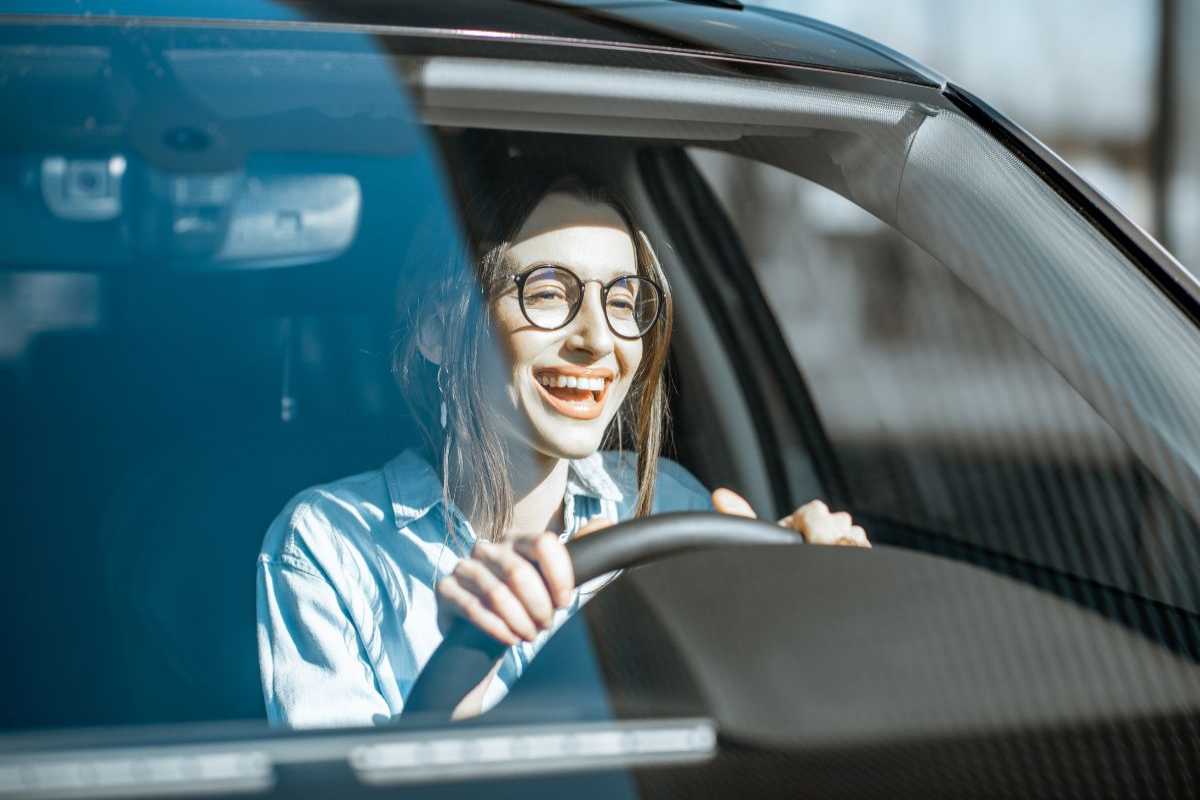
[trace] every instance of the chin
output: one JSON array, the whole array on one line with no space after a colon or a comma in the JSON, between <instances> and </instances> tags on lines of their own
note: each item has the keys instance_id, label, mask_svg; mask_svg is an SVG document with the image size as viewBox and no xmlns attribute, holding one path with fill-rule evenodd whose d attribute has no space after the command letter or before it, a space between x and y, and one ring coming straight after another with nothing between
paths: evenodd
<instances>
[{"instance_id":1,"label":"chin","mask_svg":"<svg viewBox=\"0 0 1200 800\"><path fill-rule=\"evenodd\" d=\"M603 428L598 433L575 436L568 436L540 437L543 445L539 449L543 452L556 458L575 459L586 458L599 450L603 437Z\"/></svg>"},{"instance_id":2,"label":"chin","mask_svg":"<svg viewBox=\"0 0 1200 800\"><path fill-rule=\"evenodd\" d=\"M612 417L612 413L604 413L595 419L587 420L574 419L540 408L541 400L535 400L525 417L526 442L539 452L550 457L575 460L588 457L599 450Z\"/></svg>"}]
</instances>

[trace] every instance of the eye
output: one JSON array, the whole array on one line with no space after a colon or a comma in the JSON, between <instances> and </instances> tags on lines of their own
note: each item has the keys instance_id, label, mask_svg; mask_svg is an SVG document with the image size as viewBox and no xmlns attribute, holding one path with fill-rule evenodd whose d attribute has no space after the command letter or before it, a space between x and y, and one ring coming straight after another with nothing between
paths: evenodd
<instances>
[{"instance_id":1,"label":"eye","mask_svg":"<svg viewBox=\"0 0 1200 800\"><path fill-rule=\"evenodd\" d=\"M636 301L636 293L627 283L623 282L611 287L608 292L607 301L610 306L627 306L632 307Z\"/></svg>"},{"instance_id":2,"label":"eye","mask_svg":"<svg viewBox=\"0 0 1200 800\"><path fill-rule=\"evenodd\" d=\"M541 302L564 301L567 296L564 288L557 286L539 286L537 287L527 287L525 294L526 302Z\"/></svg>"}]
</instances>

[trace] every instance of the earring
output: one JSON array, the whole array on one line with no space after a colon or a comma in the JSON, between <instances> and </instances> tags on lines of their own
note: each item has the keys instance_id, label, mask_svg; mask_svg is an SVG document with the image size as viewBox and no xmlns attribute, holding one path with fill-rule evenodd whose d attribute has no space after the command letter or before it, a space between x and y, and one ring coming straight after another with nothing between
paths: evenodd
<instances>
[{"instance_id":1,"label":"earring","mask_svg":"<svg viewBox=\"0 0 1200 800\"><path fill-rule=\"evenodd\" d=\"M445 391L443 387L443 367L439 365L437 373L437 385L439 390L439 394L441 398L440 407L440 425L443 430L447 427L448 415L447 406L445 400Z\"/></svg>"}]
</instances>

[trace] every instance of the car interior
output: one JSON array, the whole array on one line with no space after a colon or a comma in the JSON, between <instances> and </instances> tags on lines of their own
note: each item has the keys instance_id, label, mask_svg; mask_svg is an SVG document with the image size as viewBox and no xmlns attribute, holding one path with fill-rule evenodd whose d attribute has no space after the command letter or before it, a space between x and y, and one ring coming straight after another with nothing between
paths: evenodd
<instances>
[{"instance_id":1,"label":"car interior","mask_svg":"<svg viewBox=\"0 0 1200 800\"><path fill-rule=\"evenodd\" d=\"M433 165L405 130L388 136L389 159L371 130L323 142L321 155L253 151L254 128L244 125L237 146L218 141L199 157L210 159L249 149L245 172L264 183L304 174L352 176L363 199L352 246L332 258L310 258L311 263L257 268L254 260L206 263L204 235L163 236L154 217L158 177L149 165L139 176L131 154L125 203L140 210L149 233L132 248L117 238L73 238L70 218L33 219L18 206L8 221L38 268L67 267L87 315L101 315L104 322L36 333L19 370L9 371L11 414L31 447L9 451L17 531L59 531L61 510L72 509L69 558L57 536L22 538L13 562L25 565L8 588L14 597L37 597L39 613L17 622L34 658L11 664L13 685L61 686L31 704L9 707L9 729L262 718L253 627L255 560L265 527L290 497L305 487L378 466L418 438L389 373L398 301L403 304L403 271L444 255L455 232L428 195L397 188L430 184ZM819 494L816 467L805 458L789 458L790 481L764 457L761 396L741 390L747 365L766 373L762 354L738 352L720 341L753 299L740 296L748 275L732 286L699 283L668 245L659 253L680 305L670 367L676 398L672 427L673 454L708 485L734 485L767 516L782 514L787 494ZM434 126L429 129L452 180L486 158L524 151L543 158L610 162L653 240L668 239L642 177L655 160L672 169L681 152L656 140ZM176 56L184 86L206 100L213 88L186 82L192 73L210 80L234 74ZM153 163L179 167L192 151L155 142L147 146ZM805 434L785 422L771 433L803 454ZM82 88L75 97L100 115L115 113L102 92L84 101ZM78 271L91 251L125 263ZM59 97L70 94L70 79L38 73ZM321 120L303 120L313 141L334 134ZM38 165L36 156L15 153L9 159L14 172ZM206 111L170 109L171 122L192 121ZM216 188L192 187L200 211ZM741 307L715 313L717 295ZM270 88L296 91L290 80ZM235 93L221 103L247 103ZM183 268L156 268L173 260Z\"/></svg>"},{"instance_id":2,"label":"car interior","mask_svg":"<svg viewBox=\"0 0 1200 800\"><path fill-rule=\"evenodd\" d=\"M65 501L78 521L69 558L55 558L56 538L26 540L22 563L46 566L21 576L27 592L42 596L45 586L65 581L72 588L60 621L75 633L68 638L44 630L45 616L31 621L30 637L59 657L45 659L63 670L36 675L38 683L71 687L61 699L29 709L32 724L159 722L213 719L254 719L262 716L254 634L254 567L265 528L290 497L305 487L377 467L419 438L391 376L390 348L395 340L396 268L407 242L397 240L388 216L421 213L393 205L374 219L364 216L354 251L336 263L258 271L105 275L100 290L106 314L104 329L42 333L32 343L15 415L38 448L18 453L10 472L26 486L19 529L56 531ZM720 345L702 293L676 261L662 256L680 307L671 364L675 398L672 432L676 456L709 485L737 485L766 515L782 513L770 490L749 408L735 378L739 355ZM624 158L623 173L636 181L635 149L596 140L585 150L596 158ZM375 166L356 174L366 198L404 174L386 175ZM547 154L559 145L543 134L525 143ZM448 157L465 132L446 133ZM636 194L639 215L651 208L642 191ZM78 597L97 601L80 607Z\"/></svg>"},{"instance_id":3,"label":"car interior","mask_svg":"<svg viewBox=\"0 0 1200 800\"><path fill-rule=\"evenodd\" d=\"M75 103L98 121L95 136L51 124L8 132L3 228L15 245L0 282L37 281L71 312L30 332L21 357L0 364L9 447L3 457L11 536L3 593L18 657L5 660L0 675L21 694L1 711L5 731L264 719L255 640L255 562L265 529L289 498L306 487L376 467L419 439L390 374L405 272L450 257L458 207L491 158L533 158L602 165L626 191L669 277L677 309L669 370L673 396L669 452L708 486L734 487L768 520L813 496L849 501L832 445L731 222L686 148L700 146L782 168L842 194L910 237L1024 326L1022 330L1146 457L1147 480L1194 513L1196 473L1184 465L1200 372L1183 370L1195 348L1147 357L1195 332L1152 294L1112 245L1069 219L1071 208L975 129L912 87L814 73L809 82L754 80L695 62L673 73L595 53L551 65L521 58L345 52L316 34L298 34L236 92L230 83L257 54L206 49L204 38L148 39L149 62L89 31L138 103L98 86L100 66L54 60L95 56L80 49L41 56L30 79L0 88L6 102L58 96L50 117ZM591 641L615 716L712 715L739 757L704 778L728 792L800 767L839 792L871 791L880 775L901 775L919 748L938 742L949 790L970 785L972 771L1031 751L988 737L988 725L1105 735L1105 715L1140 719L1137 737L1174 730L1156 726L1196 700L1200 635L1192 589L1154 601L1022 560L934 540L897 522L869 517L881 557L834 552L781 555L769 549L694 554L630 573L623 591L602 594L562 643L548 649L494 715L507 722L588 705L554 666ZM114 181L113 145L125 147L120 195L134 223L81 230L80 208L31 213L29 198L102 162ZM302 250L222 250L228 230L255 241L254 214L305 202L306 192L339 198L328 225ZM230 163L263 190L243 221L218 177ZM965 140L980 148L977 183L968 187L945 157ZM821 596L836 610L824 623L792 614L757 614ZM848 656L873 642L908 684ZM1152 334L1131 333L1118 307L1128 298L1157 324ZM850 748L880 742L874 773L852 775ZM668 793L695 789L695 776L665 771L653 787ZM988 609L995 629L973 630L962 608ZM744 685L747 653L763 653L759 684ZM1148 671L1161 678L1119 694L1109 688ZM719 593L698 577L719 568L733 588ZM148 63L174 77L168 90L146 79ZM340 79L319 79L324 57L340 59ZM413 91L414 111L393 85L400 75ZM853 674L849 689L811 675ZM595 81L598 72L618 68L628 81ZM1118 309L1111 318L1087 312L1085 302ZM1065 334L1062 319L1083 320L1082 334ZM1112 343L1101 353L1083 346L1087 336Z\"/></svg>"}]
</instances>

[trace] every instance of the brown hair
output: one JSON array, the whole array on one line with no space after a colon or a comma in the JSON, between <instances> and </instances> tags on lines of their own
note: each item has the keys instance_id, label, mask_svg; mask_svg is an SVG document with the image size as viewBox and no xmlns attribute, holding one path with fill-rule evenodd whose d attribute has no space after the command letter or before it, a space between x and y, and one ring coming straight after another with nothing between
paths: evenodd
<instances>
[{"instance_id":1,"label":"brown hair","mask_svg":"<svg viewBox=\"0 0 1200 800\"><path fill-rule=\"evenodd\" d=\"M491 302L509 285L506 253L535 207L549 194L560 192L612 207L622 217L635 243L639 274L655 279L663 289L665 302L661 319L644 338L643 356L630 391L606 433L603 446L623 446L624 431L632 431L632 446L638 454L635 517L650 513L668 410L663 376L672 328L672 302L669 286L647 238L618 192L605 182L577 172L566 176L528 167L503 177L499 190L474 192L465 206L464 217L469 249L450 269L417 288L408 283L402 295L402 337L396 349L393 366L399 385L421 429L427 458L440 466L444 499L452 501L473 524L481 538L497 541L511 521L514 500L509 479L507 445L500 431L498 411L485 399L477 381L483 357L494 346ZM430 363L420 352L418 337L430 317L439 317L437 328L443 332L441 366ZM445 429L439 420L444 396L448 414Z\"/></svg>"}]
</instances>

